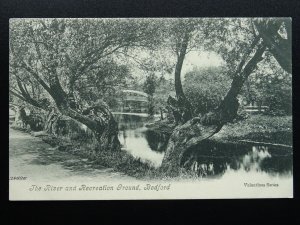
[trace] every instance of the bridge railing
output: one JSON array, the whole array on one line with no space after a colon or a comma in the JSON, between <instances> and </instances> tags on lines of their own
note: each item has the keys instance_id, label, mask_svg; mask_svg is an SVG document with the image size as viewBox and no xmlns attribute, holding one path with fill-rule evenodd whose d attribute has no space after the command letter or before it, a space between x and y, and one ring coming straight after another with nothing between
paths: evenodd
<instances>
[{"instance_id":1,"label":"bridge railing","mask_svg":"<svg viewBox=\"0 0 300 225\"><path fill-rule=\"evenodd\" d=\"M249 113L256 112L264 112L270 108L267 106L245 106L244 109L246 112L251 112Z\"/></svg>"},{"instance_id":2,"label":"bridge railing","mask_svg":"<svg viewBox=\"0 0 300 225\"><path fill-rule=\"evenodd\" d=\"M141 96L124 96L123 99L123 101L137 101L148 102L148 101L147 97Z\"/></svg>"}]
</instances>

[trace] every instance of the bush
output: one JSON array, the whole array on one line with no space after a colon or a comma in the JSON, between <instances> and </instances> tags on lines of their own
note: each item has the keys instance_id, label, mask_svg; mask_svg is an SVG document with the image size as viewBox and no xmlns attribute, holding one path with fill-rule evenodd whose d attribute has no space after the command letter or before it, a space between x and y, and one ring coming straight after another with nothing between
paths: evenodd
<instances>
[{"instance_id":1,"label":"bush","mask_svg":"<svg viewBox=\"0 0 300 225\"><path fill-rule=\"evenodd\" d=\"M207 67L209 68L194 69L193 71L189 72L185 75L184 87L186 95L189 100L193 106L195 110L195 114L203 114L208 112L214 109L219 106L219 105L226 93L230 84L231 79L226 75L224 73L225 70L221 67Z\"/></svg>"}]
</instances>

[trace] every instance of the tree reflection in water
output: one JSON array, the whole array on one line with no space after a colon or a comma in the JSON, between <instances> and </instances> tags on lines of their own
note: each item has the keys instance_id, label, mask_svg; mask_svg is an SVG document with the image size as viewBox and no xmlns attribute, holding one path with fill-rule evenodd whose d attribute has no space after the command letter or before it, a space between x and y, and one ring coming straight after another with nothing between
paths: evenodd
<instances>
[{"instance_id":1,"label":"tree reflection in water","mask_svg":"<svg viewBox=\"0 0 300 225\"><path fill-rule=\"evenodd\" d=\"M148 130L146 131L145 132L145 136L147 140L148 144L151 149L151 150L160 152L164 152L166 149L168 140L168 136L165 134L163 134L157 133L153 131Z\"/></svg>"},{"instance_id":2,"label":"tree reflection in water","mask_svg":"<svg viewBox=\"0 0 300 225\"><path fill-rule=\"evenodd\" d=\"M293 165L292 160L292 149L280 147L254 146L250 144L241 144L223 143L207 140L197 146L193 147L184 154L181 164L185 169L194 171L199 177L220 177L229 170L262 173L264 172L274 176L278 175L291 174ZM127 115L118 115L116 118L119 124L119 138L122 145L128 152L136 157L147 160L159 167L161 164L164 152L167 146L168 138L167 134L161 134L147 129L144 125L145 119L137 116Z\"/></svg>"},{"instance_id":3,"label":"tree reflection in water","mask_svg":"<svg viewBox=\"0 0 300 225\"><path fill-rule=\"evenodd\" d=\"M203 177L221 176L230 169L233 170L243 170L249 172L255 171L256 172L264 172L275 175L280 174L278 175L291 173L292 169L292 156L291 149L287 149L263 146L256 146L240 144L218 143L210 141L206 141L201 144L186 152L182 161L182 166L185 168L196 172L198 176Z\"/></svg>"}]
</instances>

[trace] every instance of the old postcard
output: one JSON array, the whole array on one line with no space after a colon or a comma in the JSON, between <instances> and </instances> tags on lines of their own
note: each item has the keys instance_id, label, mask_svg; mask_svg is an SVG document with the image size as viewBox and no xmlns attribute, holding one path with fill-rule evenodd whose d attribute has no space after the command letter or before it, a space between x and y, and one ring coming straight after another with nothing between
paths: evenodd
<instances>
[{"instance_id":1,"label":"old postcard","mask_svg":"<svg viewBox=\"0 0 300 225\"><path fill-rule=\"evenodd\" d=\"M10 19L9 40L9 196L10 200L89 200L146 199L217 199L240 198L293 198L292 84L291 18L101 18L85 19L51 18Z\"/></svg>"}]
</instances>

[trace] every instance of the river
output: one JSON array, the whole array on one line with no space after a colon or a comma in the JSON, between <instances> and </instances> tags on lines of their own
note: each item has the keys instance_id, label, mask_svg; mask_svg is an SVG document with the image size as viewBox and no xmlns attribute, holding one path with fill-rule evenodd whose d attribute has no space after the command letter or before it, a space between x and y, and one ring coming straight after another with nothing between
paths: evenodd
<instances>
[{"instance_id":1,"label":"river","mask_svg":"<svg viewBox=\"0 0 300 225\"><path fill-rule=\"evenodd\" d=\"M188 170L194 171L197 176L201 178L211 178L226 179L227 175L232 175L238 179L241 179L247 175L254 177L268 176L271 179L292 179L293 167L293 155L292 148L281 146L269 146L258 144L245 144L219 143L207 141L186 152L183 158L182 166ZM120 133L119 138L123 147L122 149L145 162L157 168L161 165L164 154L167 144L167 137L158 134L148 130L144 125L150 121L134 116L125 115L118 117Z\"/></svg>"},{"instance_id":2,"label":"river","mask_svg":"<svg viewBox=\"0 0 300 225\"><path fill-rule=\"evenodd\" d=\"M45 143L39 137L34 137L27 133L9 129L9 158L10 200L67 200L72 199L76 200L115 199L157 199L224 198L256 198L293 197L293 170L292 149L288 148L257 145L233 144L227 144L211 142L205 142L188 151L183 157L182 166L195 174L193 179L186 177L171 179L137 179L109 168L102 167L92 160L66 152L57 150ZM123 150L154 167L159 167L162 162L167 142L167 138L147 130L145 126L148 121L138 118L123 118L119 125L120 131L119 136ZM97 187L103 188L109 186L116 189L120 186L140 185L140 191L81 191L77 189L85 185L92 188ZM32 191L33 187L47 188L49 185L54 187L67 188L73 191ZM170 191L143 191L148 185L155 187L159 185L171 186ZM27 180L16 180L12 178L22 176Z\"/></svg>"},{"instance_id":3,"label":"river","mask_svg":"<svg viewBox=\"0 0 300 225\"><path fill-rule=\"evenodd\" d=\"M242 179L246 176L259 177L266 176L271 179L292 179L293 169L293 156L291 148L248 144L230 144L218 143L207 141L186 152L183 158L182 166L196 175L200 178L210 179L210 178L226 180L227 175L233 176L238 179ZM67 152L55 150L49 145L45 143L39 138L33 137L29 134L23 132L10 129L10 140L9 144L10 152L10 176L24 176L39 180L52 180L65 179L77 181L116 179L114 180L133 180L135 179L122 173L116 172L110 168L105 168L98 165L89 159L80 157ZM158 134L148 130L144 125L149 121L146 119L127 115L118 117L119 127L119 138L122 145L122 150L125 151L144 162L156 168L160 166L162 162L167 143L167 137Z\"/></svg>"}]
</instances>

